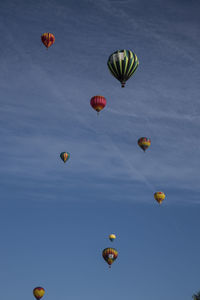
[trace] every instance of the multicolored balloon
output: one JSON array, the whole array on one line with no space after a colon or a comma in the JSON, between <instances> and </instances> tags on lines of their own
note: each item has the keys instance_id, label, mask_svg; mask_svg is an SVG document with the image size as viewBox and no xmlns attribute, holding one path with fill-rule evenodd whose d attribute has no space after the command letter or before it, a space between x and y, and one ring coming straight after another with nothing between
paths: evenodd
<instances>
[{"instance_id":1,"label":"multicolored balloon","mask_svg":"<svg viewBox=\"0 0 200 300\"><path fill-rule=\"evenodd\" d=\"M163 192L159 191L159 192L154 193L154 197L156 201L160 204L162 203L165 198L165 194Z\"/></svg>"},{"instance_id":2,"label":"multicolored balloon","mask_svg":"<svg viewBox=\"0 0 200 300\"><path fill-rule=\"evenodd\" d=\"M198 292L198 293L193 295L192 298L195 300L200 300L200 292Z\"/></svg>"},{"instance_id":3,"label":"multicolored balloon","mask_svg":"<svg viewBox=\"0 0 200 300\"><path fill-rule=\"evenodd\" d=\"M118 255L118 253L116 249L112 248L106 248L102 251L102 255L105 261L108 263L109 267L111 267L112 263L117 259Z\"/></svg>"},{"instance_id":4,"label":"multicolored balloon","mask_svg":"<svg viewBox=\"0 0 200 300\"><path fill-rule=\"evenodd\" d=\"M40 287L36 287L35 289L34 287L33 294L37 300L39 300L44 296L45 292L44 288Z\"/></svg>"},{"instance_id":5,"label":"multicolored balloon","mask_svg":"<svg viewBox=\"0 0 200 300\"><path fill-rule=\"evenodd\" d=\"M54 44L55 40L55 36L53 34L49 33L44 33L43 35L42 33L41 40L43 44L44 44L47 49Z\"/></svg>"},{"instance_id":6,"label":"multicolored balloon","mask_svg":"<svg viewBox=\"0 0 200 300\"><path fill-rule=\"evenodd\" d=\"M151 144L151 142L150 138L144 137L142 137L138 139L138 144L142 149L144 152L148 149Z\"/></svg>"},{"instance_id":7,"label":"multicolored balloon","mask_svg":"<svg viewBox=\"0 0 200 300\"><path fill-rule=\"evenodd\" d=\"M102 96L97 95L97 96L92 97L90 101L90 104L94 110L96 110L98 114L106 105L106 98Z\"/></svg>"},{"instance_id":8,"label":"multicolored balloon","mask_svg":"<svg viewBox=\"0 0 200 300\"><path fill-rule=\"evenodd\" d=\"M139 62L137 56L130 50L118 50L109 56L107 63L109 69L112 75L121 82L121 86L124 87L126 82L135 72L139 64Z\"/></svg>"},{"instance_id":9,"label":"multicolored balloon","mask_svg":"<svg viewBox=\"0 0 200 300\"><path fill-rule=\"evenodd\" d=\"M110 234L109 237L110 241L112 242L116 239L116 235L114 234Z\"/></svg>"},{"instance_id":10,"label":"multicolored balloon","mask_svg":"<svg viewBox=\"0 0 200 300\"><path fill-rule=\"evenodd\" d=\"M60 157L63 161L65 164L66 162L70 157L70 154L67 152L63 152L60 154Z\"/></svg>"}]
</instances>

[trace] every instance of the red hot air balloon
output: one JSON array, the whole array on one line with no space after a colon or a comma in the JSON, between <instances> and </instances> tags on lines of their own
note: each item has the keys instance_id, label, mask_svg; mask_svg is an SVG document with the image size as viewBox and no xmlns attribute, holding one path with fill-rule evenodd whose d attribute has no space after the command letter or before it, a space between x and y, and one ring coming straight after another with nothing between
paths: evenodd
<instances>
[{"instance_id":1,"label":"red hot air balloon","mask_svg":"<svg viewBox=\"0 0 200 300\"><path fill-rule=\"evenodd\" d=\"M90 105L91 105L93 109L97 111L97 114L99 114L99 113L106 105L106 98L102 96L97 95L97 96L92 97L90 101Z\"/></svg>"},{"instance_id":2,"label":"red hot air balloon","mask_svg":"<svg viewBox=\"0 0 200 300\"><path fill-rule=\"evenodd\" d=\"M53 34L49 33L44 33L43 35L42 33L41 40L43 44L44 44L47 49L55 42L55 36Z\"/></svg>"}]
</instances>

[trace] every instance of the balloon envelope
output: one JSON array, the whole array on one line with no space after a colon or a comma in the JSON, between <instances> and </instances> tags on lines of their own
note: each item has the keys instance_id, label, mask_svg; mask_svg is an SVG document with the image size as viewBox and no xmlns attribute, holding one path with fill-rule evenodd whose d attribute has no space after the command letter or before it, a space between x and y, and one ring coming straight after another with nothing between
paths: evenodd
<instances>
[{"instance_id":1,"label":"balloon envelope","mask_svg":"<svg viewBox=\"0 0 200 300\"><path fill-rule=\"evenodd\" d=\"M124 87L126 82L135 72L139 64L139 62L137 56L131 50L127 50L123 49L125 50L118 50L110 55L107 62L108 67L112 75L121 82L121 86Z\"/></svg>"},{"instance_id":2,"label":"balloon envelope","mask_svg":"<svg viewBox=\"0 0 200 300\"><path fill-rule=\"evenodd\" d=\"M112 248L106 248L102 251L102 255L104 259L108 264L110 266L111 266L113 262L117 259L118 255L118 253L116 249Z\"/></svg>"},{"instance_id":3,"label":"balloon envelope","mask_svg":"<svg viewBox=\"0 0 200 300\"><path fill-rule=\"evenodd\" d=\"M110 234L109 237L110 241L114 241L116 239L116 235L114 234Z\"/></svg>"},{"instance_id":4,"label":"balloon envelope","mask_svg":"<svg viewBox=\"0 0 200 300\"><path fill-rule=\"evenodd\" d=\"M92 97L90 101L90 104L94 110L95 110L99 113L106 105L106 98L102 96L98 95L93 97Z\"/></svg>"},{"instance_id":5,"label":"balloon envelope","mask_svg":"<svg viewBox=\"0 0 200 300\"><path fill-rule=\"evenodd\" d=\"M53 34L49 33L44 33L43 35L42 33L41 40L43 44L44 44L46 48L49 48L55 41L55 36Z\"/></svg>"},{"instance_id":6,"label":"balloon envelope","mask_svg":"<svg viewBox=\"0 0 200 300\"><path fill-rule=\"evenodd\" d=\"M138 139L138 144L143 151L147 151L145 150L148 149L151 144L151 142L150 138L144 137L142 137Z\"/></svg>"},{"instance_id":7,"label":"balloon envelope","mask_svg":"<svg viewBox=\"0 0 200 300\"><path fill-rule=\"evenodd\" d=\"M198 293L193 295L193 299L196 300L200 300L200 292L198 292Z\"/></svg>"},{"instance_id":8,"label":"balloon envelope","mask_svg":"<svg viewBox=\"0 0 200 300\"><path fill-rule=\"evenodd\" d=\"M60 154L60 157L63 161L65 164L66 162L70 157L70 154L67 152L63 152Z\"/></svg>"},{"instance_id":9,"label":"balloon envelope","mask_svg":"<svg viewBox=\"0 0 200 300\"><path fill-rule=\"evenodd\" d=\"M45 292L44 288L40 287L36 287L35 289L34 287L33 294L37 300L41 299L44 295L45 293Z\"/></svg>"},{"instance_id":10,"label":"balloon envelope","mask_svg":"<svg viewBox=\"0 0 200 300\"><path fill-rule=\"evenodd\" d=\"M162 203L165 198L165 194L163 192L159 191L159 192L154 193L154 197L156 201L160 204Z\"/></svg>"}]
</instances>

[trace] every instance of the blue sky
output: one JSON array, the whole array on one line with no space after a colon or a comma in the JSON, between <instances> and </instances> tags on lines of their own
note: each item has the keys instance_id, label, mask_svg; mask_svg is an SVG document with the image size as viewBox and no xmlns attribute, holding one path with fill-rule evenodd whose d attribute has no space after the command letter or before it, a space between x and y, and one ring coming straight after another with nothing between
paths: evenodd
<instances>
[{"instance_id":1,"label":"blue sky","mask_svg":"<svg viewBox=\"0 0 200 300\"><path fill-rule=\"evenodd\" d=\"M188 1L184 0L164 1L130 0L34 1L1 1L0 6L1 43L0 48L0 102L1 166L0 171L1 189L0 229L1 237L0 278L2 299L33 299L32 289L40 284L47 290L44 299L98 299L142 299L156 300L191 299L192 294L200 289L198 266L200 262L199 223L199 152L200 148L199 133L200 124L199 85L199 42L200 27L199 15L200 3L194 0ZM125 88L121 89L120 84L109 72L106 64L108 56L117 49L131 49L137 54L140 64L134 76L127 83ZM111 244L106 237L112 232L116 233L117 239L113 245L119 252L119 256L110 271L101 256L101 251ZM107 98L107 106L98 118L89 105L90 98L99 93ZM40 41L41 33L48 31L54 33L56 38L55 44L47 51ZM149 136L153 142L151 148L144 154L137 145L137 139L142 136ZM165 191L166 199L160 208L153 198L153 193L158 190ZM70 151L71 157L67 164L63 164L59 157L61 151Z\"/></svg>"}]
</instances>

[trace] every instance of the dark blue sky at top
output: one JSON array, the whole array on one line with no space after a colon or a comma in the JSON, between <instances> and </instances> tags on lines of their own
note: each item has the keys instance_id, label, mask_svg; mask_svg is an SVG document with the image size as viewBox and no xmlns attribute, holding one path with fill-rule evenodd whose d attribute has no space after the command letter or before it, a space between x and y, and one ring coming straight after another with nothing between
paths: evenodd
<instances>
[{"instance_id":1,"label":"dark blue sky at top","mask_svg":"<svg viewBox=\"0 0 200 300\"><path fill-rule=\"evenodd\" d=\"M0 266L1 297L5 300L16 299L33 299L32 289L39 284L47 290L44 299L74 300L81 299L119 299L156 300L191 299L192 294L200 289L199 274L200 253L199 232L199 158L200 142L199 137L200 119L199 91L200 5L199 1L155 1L134 0L64 1L1 1L0 6L1 41L0 46L0 104L1 166L0 171L1 191L0 214L1 251ZM120 84L109 72L106 64L108 56L117 49L131 49L137 54L140 64L134 76L127 83L125 88L121 89ZM118 236L113 245L119 252L119 256L110 271L101 256L102 249L110 245L107 236L113 232ZM90 98L99 93L107 98L107 106L98 118L89 105ZM47 51L39 40L42 32L52 32L56 38L55 44ZM149 136L152 141L151 148L144 154L137 145L137 139L141 136ZM153 198L153 193L158 190L165 191L166 199L160 208ZM70 160L64 165L58 156L63 151L71 152Z\"/></svg>"}]
</instances>

